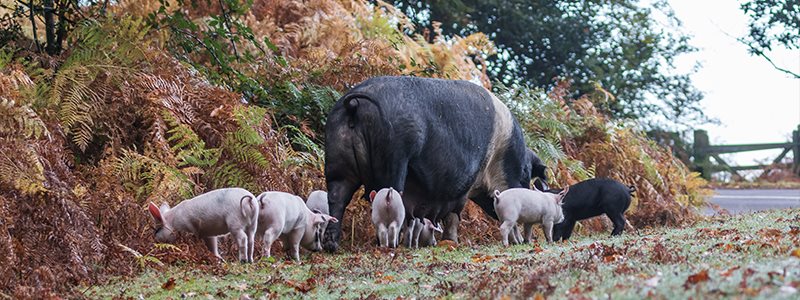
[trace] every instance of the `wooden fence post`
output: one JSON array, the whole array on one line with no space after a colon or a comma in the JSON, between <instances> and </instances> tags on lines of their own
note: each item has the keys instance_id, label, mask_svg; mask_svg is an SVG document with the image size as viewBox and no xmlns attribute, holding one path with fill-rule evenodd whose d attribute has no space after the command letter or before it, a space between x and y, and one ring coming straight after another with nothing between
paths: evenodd
<instances>
[{"instance_id":1,"label":"wooden fence post","mask_svg":"<svg viewBox=\"0 0 800 300\"><path fill-rule=\"evenodd\" d=\"M699 172L700 172L702 177L707 180L710 180L713 170L710 169L711 164L710 163L709 156L706 150L709 145L709 139L706 130L694 130L694 137L693 150L694 164Z\"/></svg>"},{"instance_id":2,"label":"wooden fence post","mask_svg":"<svg viewBox=\"0 0 800 300\"><path fill-rule=\"evenodd\" d=\"M800 125L798 125L797 129L793 131L792 136L792 142L795 145L792 147L793 157L793 162L792 169L795 175L800 176Z\"/></svg>"}]
</instances>

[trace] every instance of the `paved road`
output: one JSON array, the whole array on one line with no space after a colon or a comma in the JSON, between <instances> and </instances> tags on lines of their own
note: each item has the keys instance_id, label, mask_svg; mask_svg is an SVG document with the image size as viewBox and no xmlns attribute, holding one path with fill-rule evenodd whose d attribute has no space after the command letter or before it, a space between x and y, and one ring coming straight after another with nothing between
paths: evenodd
<instances>
[{"instance_id":1,"label":"paved road","mask_svg":"<svg viewBox=\"0 0 800 300\"><path fill-rule=\"evenodd\" d=\"M717 189L714 196L711 197L710 202L715 204L727 210L732 214L736 214L763 210L800 207L800 190L779 190L775 189L749 190ZM704 213L709 215L715 213L710 209L705 209Z\"/></svg>"}]
</instances>

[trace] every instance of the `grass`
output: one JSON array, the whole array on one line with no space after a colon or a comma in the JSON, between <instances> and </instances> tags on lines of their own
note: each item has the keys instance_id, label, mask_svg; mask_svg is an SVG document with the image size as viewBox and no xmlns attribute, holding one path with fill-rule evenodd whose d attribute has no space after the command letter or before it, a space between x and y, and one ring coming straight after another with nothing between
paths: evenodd
<instances>
[{"instance_id":1,"label":"grass","mask_svg":"<svg viewBox=\"0 0 800 300\"><path fill-rule=\"evenodd\" d=\"M579 237L566 243L521 245L505 248L500 245L458 246L443 243L437 247L421 249L374 250L362 253L326 254L320 253L306 254L301 265L280 259L265 259L250 265L222 264L183 266L178 265L146 271L134 278L115 278L103 285L91 288L85 295L91 298L132 297L158 298L239 297L244 293L253 298L398 298L490 298L515 297L640 299L646 297L660 299L742 297L760 299L787 299L800 297L800 224L800 208L709 219L685 228L662 228L642 230L611 238L604 234Z\"/></svg>"}]
</instances>

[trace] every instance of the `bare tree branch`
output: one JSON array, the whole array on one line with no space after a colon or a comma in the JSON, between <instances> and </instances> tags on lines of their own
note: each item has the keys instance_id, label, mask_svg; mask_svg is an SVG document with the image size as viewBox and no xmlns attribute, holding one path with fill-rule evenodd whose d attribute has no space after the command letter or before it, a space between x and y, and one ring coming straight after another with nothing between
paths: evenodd
<instances>
[{"instance_id":1,"label":"bare tree branch","mask_svg":"<svg viewBox=\"0 0 800 300\"><path fill-rule=\"evenodd\" d=\"M780 67L773 62L772 59L761 50L756 47L742 39L736 39L741 43L747 46L752 54L760 56L766 60L771 64L773 68L777 70L785 73L795 78L796 79L800 79L800 74L794 72L790 70Z\"/></svg>"}]
</instances>

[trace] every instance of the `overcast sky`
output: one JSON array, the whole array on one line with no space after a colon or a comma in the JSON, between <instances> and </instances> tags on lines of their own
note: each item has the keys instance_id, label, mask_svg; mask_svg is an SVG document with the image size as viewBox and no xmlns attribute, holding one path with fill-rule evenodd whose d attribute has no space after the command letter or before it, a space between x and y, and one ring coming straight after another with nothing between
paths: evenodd
<instances>
[{"instance_id":1,"label":"overcast sky","mask_svg":"<svg viewBox=\"0 0 800 300\"><path fill-rule=\"evenodd\" d=\"M747 18L739 8L742 1L717 1L669 0L677 16L683 23L685 31L693 36L690 44L701 49L696 53L683 57L679 62L687 68L697 61L702 62L702 67L692 78L695 86L705 93L705 99L701 102L706 114L721 121L721 125L701 125L697 127L707 130L712 144L722 143L731 144L784 142L791 138L791 131L800 124L800 80L794 79L775 69L763 58L749 55L745 46L737 42L734 37L744 36L747 32ZM770 52L774 63L800 74L800 50ZM744 165L753 164L757 161L773 160L781 150L770 150L735 154L730 155L735 164Z\"/></svg>"}]
</instances>

